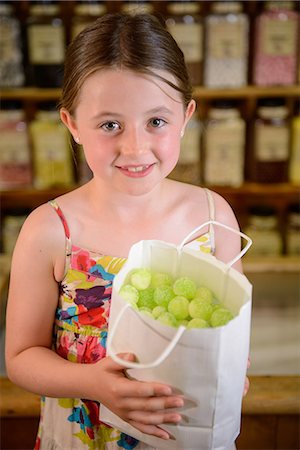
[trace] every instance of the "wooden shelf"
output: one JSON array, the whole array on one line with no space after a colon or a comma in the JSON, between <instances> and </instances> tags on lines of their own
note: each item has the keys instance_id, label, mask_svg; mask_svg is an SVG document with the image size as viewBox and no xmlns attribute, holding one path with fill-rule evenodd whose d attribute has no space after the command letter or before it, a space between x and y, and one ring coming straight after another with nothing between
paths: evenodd
<instances>
[{"instance_id":1,"label":"wooden shelf","mask_svg":"<svg viewBox=\"0 0 300 450\"><path fill-rule=\"evenodd\" d=\"M217 98L248 98L271 97L289 97L300 96L300 85L286 86L276 86L264 87L258 86L251 85L240 88L225 89L209 88L202 86L198 86L194 88L194 96L201 99L202 98L210 99Z\"/></svg>"},{"instance_id":2,"label":"wooden shelf","mask_svg":"<svg viewBox=\"0 0 300 450\"><path fill-rule=\"evenodd\" d=\"M280 200L299 201L300 197L300 185L298 186L287 183L271 184L246 183L239 187L236 188L232 187L210 186L210 188L226 198L232 200L241 201L241 199L247 199L247 201L255 199L266 199L272 201L273 199ZM32 188L25 188L21 190L0 191L1 204L2 208L21 207L30 208L35 207L49 200L65 193L76 187L76 186L71 188L63 187L44 190L39 190Z\"/></svg>"},{"instance_id":3,"label":"wooden shelf","mask_svg":"<svg viewBox=\"0 0 300 450\"><path fill-rule=\"evenodd\" d=\"M22 88L8 88L10 89L3 88L1 91L1 96L2 100L32 100L36 101L47 100L56 100L60 97L61 93L61 89L57 88L43 88L27 87Z\"/></svg>"},{"instance_id":4,"label":"wooden shelf","mask_svg":"<svg viewBox=\"0 0 300 450\"><path fill-rule=\"evenodd\" d=\"M251 256L245 255L243 259L243 266L245 274L272 273L295 273L300 275L300 256L295 255L281 256Z\"/></svg>"},{"instance_id":5,"label":"wooden shelf","mask_svg":"<svg viewBox=\"0 0 300 450\"><path fill-rule=\"evenodd\" d=\"M249 85L241 88L223 89L225 88L210 88L203 86L195 86L194 91L194 96L198 98L212 99L215 98L248 98L271 97L291 97L300 96L300 85L265 87ZM20 88L3 88L1 91L1 95L2 99L23 100L33 100L37 101L42 100L55 100L59 98L61 94L61 88L47 88L25 87Z\"/></svg>"}]
</instances>

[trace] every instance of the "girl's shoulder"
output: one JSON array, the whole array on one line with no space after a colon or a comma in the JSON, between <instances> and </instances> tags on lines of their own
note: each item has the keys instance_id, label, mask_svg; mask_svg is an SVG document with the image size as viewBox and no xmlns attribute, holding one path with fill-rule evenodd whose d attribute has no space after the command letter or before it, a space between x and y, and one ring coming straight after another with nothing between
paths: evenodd
<instances>
[{"instance_id":1,"label":"girl's shoulder","mask_svg":"<svg viewBox=\"0 0 300 450\"><path fill-rule=\"evenodd\" d=\"M170 182L169 187L170 191L170 195L175 199L177 203L185 203L188 205L197 205L206 204L210 200L213 204L215 210L216 216L215 215L216 220L221 220L226 221L232 217L233 211L230 205L225 198L218 193L208 188L180 182L172 180L167 180Z\"/></svg>"}]
</instances>

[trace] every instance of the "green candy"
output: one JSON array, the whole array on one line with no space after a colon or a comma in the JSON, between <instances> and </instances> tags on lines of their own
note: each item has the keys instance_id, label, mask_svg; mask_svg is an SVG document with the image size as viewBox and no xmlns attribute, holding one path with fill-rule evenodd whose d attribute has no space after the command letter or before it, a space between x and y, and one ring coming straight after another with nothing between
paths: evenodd
<instances>
[{"instance_id":1,"label":"green candy","mask_svg":"<svg viewBox=\"0 0 300 450\"><path fill-rule=\"evenodd\" d=\"M212 305L205 300L203 300L200 298L194 298L189 304L189 313L192 318L199 318L204 320L207 321L210 319L213 309Z\"/></svg>"},{"instance_id":2,"label":"green candy","mask_svg":"<svg viewBox=\"0 0 300 450\"><path fill-rule=\"evenodd\" d=\"M181 296L177 296L170 300L170 301L168 305L168 310L176 319L181 320L186 319L189 315L189 302L185 297Z\"/></svg>"},{"instance_id":3,"label":"green candy","mask_svg":"<svg viewBox=\"0 0 300 450\"><path fill-rule=\"evenodd\" d=\"M145 289L149 287L151 282L151 271L148 269L144 268L140 268L138 269L134 269L132 273L131 272L130 281L131 283L136 289L141 290Z\"/></svg>"},{"instance_id":4,"label":"green candy","mask_svg":"<svg viewBox=\"0 0 300 450\"><path fill-rule=\"evenodd\" d=\"M180 277L174 282L173 287L174 293L179 296L183 296L187 298L187 299L191 299L195 296L197 288L196 284L194 281L187 277Z\"/></svg>"},{"instance_id":5,"label":"green candy","mask_svg":"<svg viewBox=\"0 0 300 450\"><path fill-rule=\"evenodd\" d=\"M226 325L229 321L233 319L233 314L227 309L223 307L220 307L215 310L212 314L210 320L211 326L214 327L222 326Z\"/></svg>"}]
</instances>

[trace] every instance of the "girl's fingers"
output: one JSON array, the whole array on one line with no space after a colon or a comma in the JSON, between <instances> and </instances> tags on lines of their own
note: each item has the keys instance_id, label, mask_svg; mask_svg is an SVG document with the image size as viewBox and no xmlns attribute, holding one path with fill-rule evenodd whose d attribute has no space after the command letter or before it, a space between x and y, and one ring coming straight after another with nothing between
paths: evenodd
<instances>
[{"instance_id":1,"label":"girl's fingers","mask_svg":"<svg viewBox=\"0 0 300 450\"><path fill-rule=\"evenodd\" d=\"M130 421L135 421L147 425L159 425L165 423L172 423L177 424L181 419L181 415L175 412L167 413L163 411L158 411L154 413L151 413L143 411L132 411L127 414L127 416Z\"/></svg>"},{"instance_id":2,"label":"girl's fingers","mask_svg":"<svg viewBox=\"0 0 300 450\"><path fill-rule=\"evenodd\" d=\"M118 388L117 386L119 396L124 398L127 397L134 397L141 398L158 396L159 397L172 395L172 391L171 387L160 383L150 382L146 382L131 380L124 378L122 382L118 383Z\"/></svg>"},{"instance_id":3,"label":"girl's fingers","mask_svg":"<svg viewBox=\"0 0 300 450\"><path fill-rule=\"evenodd\" d=\"M123 409L143 411L155 411L167 409L172 408L181 408L184 404L184 400L179 397L169 396L171 397L161 397L139 398L126 398L120 402L120 407Z\"/></svg>"},{"instance_id":4,"label":"girl's fingers","mask_svg":"<svg viewBox=\"0 0 300 450\"><path fill-rule=\"evenodd\" d=\"M134 421L129 421L130 424L134 427L141 431L143 433L153 435L160 438L165 439L169 439L169 434L164 430L154 425L148 425L142 424L138 422Z\"/></svg>"}]
</instances>

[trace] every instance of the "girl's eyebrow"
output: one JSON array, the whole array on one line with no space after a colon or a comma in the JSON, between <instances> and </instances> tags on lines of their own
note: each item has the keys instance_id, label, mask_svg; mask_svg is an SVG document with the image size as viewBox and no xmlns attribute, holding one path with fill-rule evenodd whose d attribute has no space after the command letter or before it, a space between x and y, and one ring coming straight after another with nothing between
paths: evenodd
<instances>
[{"instance_id":1,"label":"girl's eyebrow","mask_svg":"<svg viewBox=\"0 0 300 450\"><path fill-rule=\"evenodd\" d=\"M145 112L145 115L166 114L172 115L174 114L172 110L164 106L159 106L154 108L153 108ZM91 120L98 120L102 118L112 117L113 118L121 118L122 114L117 112L109 111L101 111L93 116Z\"/></svg>"},{"instance_id":2,"label":"girl's eyebrow","mask_svg":"<svg viewBox=\"0 0 300 450\"><path fill-rule=\"evenodd\" d=\"M160 106L156 107L147 111L146 114L155 114L162 113L173 114L173 111L170 109L164 106Z\"/></svg>"}]
</instances>

